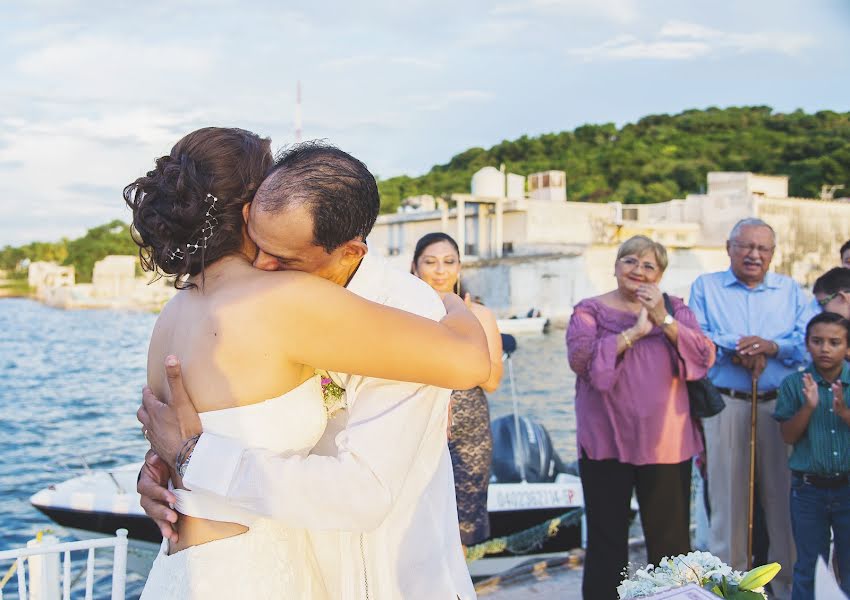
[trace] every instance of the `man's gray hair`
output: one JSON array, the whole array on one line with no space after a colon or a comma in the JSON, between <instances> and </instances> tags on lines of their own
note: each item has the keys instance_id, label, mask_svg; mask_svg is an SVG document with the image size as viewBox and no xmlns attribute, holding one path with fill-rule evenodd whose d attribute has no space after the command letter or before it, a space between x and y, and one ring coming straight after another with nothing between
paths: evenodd
<instances>
[{"instance_id":1,"label":"man's gray hair","mask_svg":"<svg viewBox=\"0 0 850 600\"><path fill-rule=\"evenodd\" d=\"M729 240L735 240L740 234L742 229L746 227L763 227L768 228L771 232L775 244L776 241L776 234L773 228L763 220L758 218L746 218L737 222L732 229L729 235Z\"/></svg>"}]
</instances>

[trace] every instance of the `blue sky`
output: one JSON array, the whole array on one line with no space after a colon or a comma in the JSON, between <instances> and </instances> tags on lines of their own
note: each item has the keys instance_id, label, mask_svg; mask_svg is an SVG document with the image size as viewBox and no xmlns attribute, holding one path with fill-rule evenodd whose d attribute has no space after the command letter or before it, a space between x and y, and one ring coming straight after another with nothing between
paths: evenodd
<instances>
[{"instance_id":1,"label":"blue sky","mask_svg":"<svg viewBox=\"0 0 850 600\"><path fill-rule=\"evenodd\" d=\"M767 104L781 111L850 110L850 3L845 0L564 0L324 2L301 3L230 1L4 0L0 10L0 245L73 237L112 218L129 219L120 194L123 186L145 171L185 133L206 125L240 126L271 137L276 148L292 141L296 80L303 82L304 138L324 138L363 159L377 176L418 175L472 146L488 147L504 139L570 129L584 123L631 122L645 115L716 106Z\"/></svg>"}]
</instances>

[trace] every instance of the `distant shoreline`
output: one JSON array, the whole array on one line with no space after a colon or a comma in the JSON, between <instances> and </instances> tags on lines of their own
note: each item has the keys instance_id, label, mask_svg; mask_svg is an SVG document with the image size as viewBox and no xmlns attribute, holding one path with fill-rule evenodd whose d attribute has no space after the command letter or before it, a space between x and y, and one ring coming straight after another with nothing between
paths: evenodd
<instances>
[{"instance_id":1,"label":"distant shoreline","mask_svg":"<svg viewBox=\"0 0 850 600\"><path fill-rule=\"evenodd\" d=\"M19 285L19 283L13 280L0 280L0 299L7 298L30 298L34 299L33 291L26 287L25 288Z\"/></svg>"}]
</instances>

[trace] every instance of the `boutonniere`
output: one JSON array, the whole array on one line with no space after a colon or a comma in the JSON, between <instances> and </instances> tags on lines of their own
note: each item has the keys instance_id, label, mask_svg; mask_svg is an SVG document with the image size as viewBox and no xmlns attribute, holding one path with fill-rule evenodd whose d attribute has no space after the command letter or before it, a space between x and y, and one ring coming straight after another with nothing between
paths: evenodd
<instances>
[{"instance_id":1,"label":"boutonniere","mask_svg":"<svg viewBox=\"0 0 850 600\"><path fill-rule=\"evenodd\" d=\"M327 371L320 369L316 369L315 373L321 377L321 384L324 404L329 418L334 416L339 410L346 408L345 390L333 380Z\"/></svg>"}]
</instances>

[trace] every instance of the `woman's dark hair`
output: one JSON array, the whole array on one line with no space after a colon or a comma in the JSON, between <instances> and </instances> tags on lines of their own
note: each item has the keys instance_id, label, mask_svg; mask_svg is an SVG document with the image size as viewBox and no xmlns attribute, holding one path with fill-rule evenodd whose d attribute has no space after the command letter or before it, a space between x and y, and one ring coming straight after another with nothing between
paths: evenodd
<instances>
[{"instance_id":1,"label":"woman's dark hair","mask_svg":"<svg viewBox=\"0 0 850 600\"><path fill-rule=\"evenodd\" d=\"M132 226L143 268L148 271L175 277L175 286L179 289L195 286L184 281L184 276L202 274L205 266L237 251L242 245L243 206L251 200L272 164L271 141L251 132L236 128L206 127L190 133L177 142L169 154L156 159L156 168L125 187L123 195L133 214Z\"/></svg>"},{"instance_id":2,"label":"woman's dark hair","mask_svg":"<svg viewBox=\"0 0 850 600\"><path fill-rule=\"evenodd\" d=\"M833 312L822 312L813 317L808 323L806 327L805 340L808 342L812 328L818 324L837 324L842 326L845 330L847 342L850 346L850 322L841 315Z\"/></svg>"},{"instance_id":3,"label":"woman's dark hair","mask_svg":"<svg viewBox=\"0 0 850 600\"><path fill-rule=\"evenodd\" d=\"M415 247L411 269L412 274L413 269L424 251L431 245L436 243L445 241L452 245L460 258L459 246L455 240L447 234L440 232L433 232L425 235L419 239ZM468 290L462 284L459 279L455 286L455 293L463 298ZM477 303L484 304L478 297L473 298Z\"/></svg>"}]
</instances>

